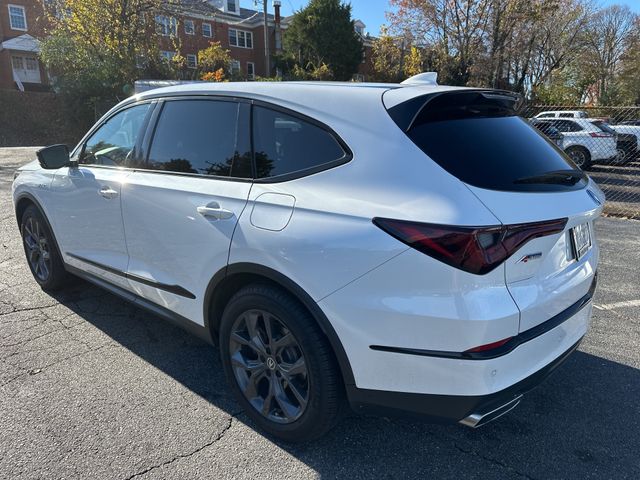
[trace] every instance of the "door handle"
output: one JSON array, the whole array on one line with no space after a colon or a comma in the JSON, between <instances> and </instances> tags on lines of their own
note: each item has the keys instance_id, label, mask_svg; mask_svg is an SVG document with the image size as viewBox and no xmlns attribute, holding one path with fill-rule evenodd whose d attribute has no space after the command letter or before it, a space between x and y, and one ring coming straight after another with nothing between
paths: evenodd
<instances>
[{"instance_id":1,"label":"door handle","mask_svg":"<svg viewBox=\"0 0 640 480\"><path fill-rule=\"evenodd\" d=\"M102 186L98 192L101 196L107 199L111 199L115 198L118 194L118 192L110 187L108 186Z\"/></svg>"},{"instance_id":2,"label":"door handle","mask_svg":"<svg viewBox=\"0 0 640 480\"><path fill-rule=\"evenodd\" d=\"M220 205L216 202L211 202L204 206L197 206L197 212L202 215L206 217L211 217L222 220L231 218L234 214L230 211L220 207Z\"/></svg>"}]
</instances>

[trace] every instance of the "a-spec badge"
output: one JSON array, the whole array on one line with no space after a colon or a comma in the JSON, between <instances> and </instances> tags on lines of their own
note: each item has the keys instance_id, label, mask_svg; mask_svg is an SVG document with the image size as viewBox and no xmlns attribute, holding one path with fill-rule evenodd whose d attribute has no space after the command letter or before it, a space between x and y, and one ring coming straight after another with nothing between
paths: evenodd
<instances>
[{"instance_id":1,"label":"a-spec badge","mask_svg":"<svg viewBox=\"0 0 640 480\"><path fill-rule=\"evenodd\" d=\"M525 255L516 262L517 263L526 263L533 260L538 259L542 257L542 253L538 251L538 253L529 254Z\"/></svg>"}]
</instances>

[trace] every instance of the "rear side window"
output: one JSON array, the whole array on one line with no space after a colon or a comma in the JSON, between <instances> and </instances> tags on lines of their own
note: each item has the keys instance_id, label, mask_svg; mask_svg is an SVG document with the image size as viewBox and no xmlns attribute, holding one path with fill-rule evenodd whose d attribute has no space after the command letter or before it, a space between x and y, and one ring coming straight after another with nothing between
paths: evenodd
<instances>
[{"instance_id":1,"label":"rear side window","mask_svg":"<svg viewBox=\"0 0 640 480\"><path fill-rule=\"evenodd\" d=\"M288 114L259 106L254 106L253 123L255 159L257 178L265 178L291 174L330 166L334 162L346 159L346 153L336 139L330 132L319 126Z\"/></svg>"},{"instance_id":2,"label":"rear side window","mask_svg":"<svg viewBox=\"0 0 640 480\"><path fill-rule=\"evenodd\" d=\"M553 125L561 132L574 132L581 131L584 129L579 124L573 121L565 120L556 120Z\"/></svg>"},{"instance_id":3,"label":"rear side window","mask_svg":"<svg viewBox=\"0 0 640 480\"><path fill-rule=\"evenodd\" d=\"M472 91L438 95L434 98L428 98L408 128L407 134L414 143L434 161L450 173L464 182L481 188L508 191L552 191L583 188L585 181L580 175L577 180L563 183L549 174L561 170L573 170L577 168L555 145L526 121L515 114L515 100L506 94Z\"/></svg>"},{"instance_id":4,"label":"rear side window","mask_svg":"<svg viewBox=\"0 0 640 480\"><path fill-rule=\"evenodd\" d=\"M155 130L146 168L154 170L227 177L252 178L251 157L251 150L249 138L249 104L228 101L204 100L173 100L165 102Z\"/></svg>"}]
</instances>

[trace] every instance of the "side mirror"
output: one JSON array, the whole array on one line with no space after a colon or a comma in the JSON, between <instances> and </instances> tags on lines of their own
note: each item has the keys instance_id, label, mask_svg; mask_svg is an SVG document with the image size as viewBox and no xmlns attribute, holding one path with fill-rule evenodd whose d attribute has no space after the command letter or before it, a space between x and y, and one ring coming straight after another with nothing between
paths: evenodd
<instances>
[{"instance_id":1,"label":"side mirror","mask_svg":"<svg viewBox=\"0 0 640 480\"><path fill-rule=\"evenodd\" d=\"M59 144L46 147L36 152L37 157L40 164L44 169L57 169L69 165L70 161L69 156L69 151L67 146L63 144Z\"/></svg>"}]
</instances>

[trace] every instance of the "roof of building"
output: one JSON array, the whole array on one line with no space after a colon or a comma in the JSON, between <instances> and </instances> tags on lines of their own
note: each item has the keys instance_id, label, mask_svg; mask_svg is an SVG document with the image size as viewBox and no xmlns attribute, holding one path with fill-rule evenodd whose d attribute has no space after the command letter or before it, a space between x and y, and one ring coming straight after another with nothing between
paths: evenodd
<instances>
[{"instance_id":1,"label":"roof of building","mask_svg":"<svg viewBox=\"0 0 640 480\"><path fill-rule=\"evenodd\" d=\"M40 50L40 41L32 36L28 34L24 34L17 37L4 41L1 45L3 49L18 51L38 53Z\"/></svg>"}]
</instances>

